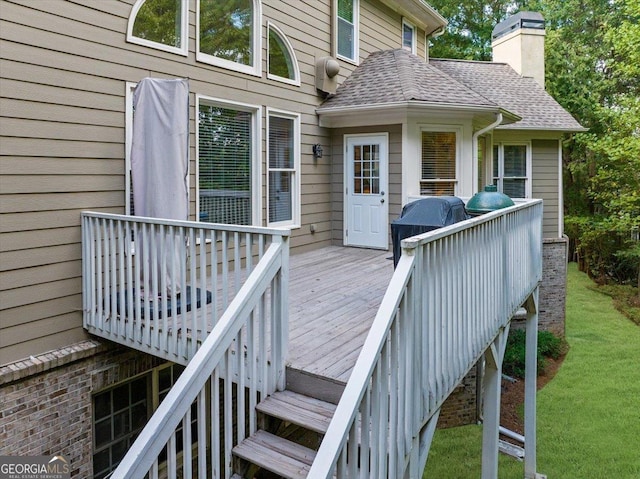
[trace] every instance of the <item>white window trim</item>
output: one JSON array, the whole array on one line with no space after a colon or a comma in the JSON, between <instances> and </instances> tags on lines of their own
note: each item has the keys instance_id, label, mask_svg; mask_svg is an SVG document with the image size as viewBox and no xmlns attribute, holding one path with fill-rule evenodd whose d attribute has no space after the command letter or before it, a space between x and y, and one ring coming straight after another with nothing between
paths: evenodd
<instances>
[{"instance_id":1,"label":"white window trim","mask_svg":"<svg viewBox=\"0 0 640 479\"><path fill-rule=\"evenodd\" d=\"M133 27L138 13L140 9L147 0L137 0L133 6L128 20L126 41L132 43L184 56L188 56L188 16L189 18L188 6L189 0L181 0L181 32L180 41L181 47L176 47L140 38L133 35Z\"/></svg>"},{"instance_id":2,"label":"white window trim","mask_svg":"<svg viewBox=\"0 0 640 479\"><path fill-rule=\"evenodd\" d=\"M463 139L463 127L459 125L429 125L421 124L419 127L418 156L419 160L418 164L417 187L418 193L421 189L422 173L421 174L422 140L422 132L434 132L455 133L456 139L455 179L442 180L442 182L449 182L453 181L454 185L454 195L460 195L461 180L460 175L462 170L461 166ZM437 182L437 180L423 180L426 181L430 181Z\"/></svg>"},{"instance_id":3,"label":"white window trim","mask_svg":"<svg viewBox=\"0 0 640 479\"><path fill-rule=\"evenodd\" d=\"M239 110L251 113L252 117L253 138L252 139L252 157L251 161L252 167L251 190L252 212L252 226L262 226L262 197L261 180L262 176L261 159L262 132L261 128L262 106L230 101L204 95L196 94L195 109L196 121L195 128L196 140L195 138L196 154L196 176L195 180L196 192L196 221L200 221L198 212L200 211L199 198L199 131L198 116L200 104L203 103L223 108L227 108Z\"/></svg>"},{"instance_id":4,"label":"white window trim","mask_svg":"<svg viewBox=\"0 0 640 479\"><path fill-rule=\"evenodd\" d=\"M513 141L511 142L497 142L492 145L498 147L498 158L493 158L493 162L498 161L498 176L497 178L493 176L493 166L492 164L491 175L492 182L497 179L497 185L498 191L503 192L504 166L504 146L526 146L526 177L508 177L511 178L525 178L525 198L532 198L532 149L531 142Z\"/></svg>"},{"instance_id":5,"label":"white window trim","mask_svg":"<svg viewBox=\"0 0 640 479\"><path fill-rule=\"evenodd\" d=\"M262 76L262 42L261 27L262 23L261 4L260 0L253 0L253 46L253 65L245 65L225 59L201 52L200 47L200 0L196 0L196 60L205 63L227 69L260 77Z\"/></svg>"},{"instance_id":6,"label":"white window trim","mask_svg":"<svg viewBox=\"0 0 640 479\"><path fill-rule=\"evenodd\" d=\"M301 164L300 155L300 146L301 142L300 127L301 118L300 114L271 108L267 108L266 117L267 121L266 136L266 169L267 173L266 178L266 207L267 225L276 227L283 226L287 226L293 228L297 228L301 227L301 190L300 186L301 180L300 168ZM292 220L288 221L274 222L269 222L269 167L269 119L273 116L294 120L294 163L292 183Z\"/></svg>"},{"instance_id":7,"label":"white window trim","mask_svg":"<svg viewBox=\"0 0 640 479\"><path fill-rule=\"evenodd\" d=\"M333 0L332 9L333 7L333 21L332 36L334 40L333 43L333 56L344 61L355 65L359 65L359 46L360 14L359 16L360 8L360 0L353 0L353 13L354 37L353 41L354 43L353 48L354 54L354 58L349 58L338 54L338 0Z\"/></svg>"},{"instance_id":8,"label":"white window trim","mask_svg":"<svg viewBox=\"0 0 640 479\"><path fill-rule=\"evenodd\" d=\"M131 155L133 132L133 97L135 88L138 84L135 82L126 82L125 91L125 211L124 215L130 215L131 207Z\"/></svg>"},{"instance_id":9,"label":"white window trim","mask_svg":"<svg viewBox=\"0 0 640 479\"><path fill-rule=\"evenodd\" d=\"M281 29L268 20L267 25L267 78L269 79L296 86L300 86L300 72L298 62L293 47L288 39ZM270 30L273 30L280 38L284 43L288 53L290 55L294 71L294 80L276 75L270 73L269 58L269 38Z\"/></svg>"},{"instance_id":10,"label":"white window trim","mask_svg":"<svg viewBox=\"0 0 640 479\"><path fill-rule=\"evenodd\" d=\"M416 54L417 48L417 30L416 26L404 18L402 19L401 40L401 47L406 50L410 51L411 53ZM407 48L404 44L404 30L405 26L409 27L412 31L411 48Z\"/></svg>"}]
</instances>

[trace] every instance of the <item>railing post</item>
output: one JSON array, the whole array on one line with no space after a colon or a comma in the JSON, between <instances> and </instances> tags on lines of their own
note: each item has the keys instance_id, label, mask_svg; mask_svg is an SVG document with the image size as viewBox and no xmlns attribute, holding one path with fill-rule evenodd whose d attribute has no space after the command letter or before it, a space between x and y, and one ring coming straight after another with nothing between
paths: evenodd
<instances>
[{"instance_id":1,"label":"railing post","mask_svg":"<svg viewBox=\"0 0 640 479\"><path fill-rule=\"evenodd\" d=\"M289 236L278 236L272 241L280 243L280 249L281 265L278 283L278 291L279 297L276 309L278 316L276 322L278 329L276 333L276 339L279 343L277 350L279 355L276 359L277 375L277 381L276 386L278 390L282 391L286 388L285 367L285 363L288 352L289 318L289 300L288 296L289 278Z\"/></svg>"},{"instance_id":2,"label":"railing post","mask_svg":"<svg viewBox=\"0 0 640 479\"><path fill-rule=\"evenodd\" d=\"M482 479L497 479L498 465L500 414L502 363L509 327L505 328L501 328L498 334L485 353L486 362L484 379L485 381L483 395L484 410L483 421Z\"/></svg>"},{"instance_id":3,"label":"railing post","mask_svg":"<svg viewBox=\"0 0 640 479\"><path fill-rule=\"evenodd\" d=\"M537 287L524 305L527 311L526 328L525 388L525 442L524 475L525 479L534 479L536 476L536 416L537 350L538 320L538 299L539 287Z\"/></svg>"}]
</instances>

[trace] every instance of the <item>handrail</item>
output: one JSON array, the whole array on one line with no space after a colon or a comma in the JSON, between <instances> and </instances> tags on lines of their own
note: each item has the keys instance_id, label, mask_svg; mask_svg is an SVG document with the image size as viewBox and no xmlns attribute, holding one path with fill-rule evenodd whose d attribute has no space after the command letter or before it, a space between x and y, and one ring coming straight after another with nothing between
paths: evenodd
<instances>
[{"instance_id":1,"label":"handrail","mask_svg":"<svg viewBox=\"0 0 640 479\"><path fill-rule=\"evenodd\" d=\"M283 229L207 223L131 216L94 212L82 212L83 256L83 325L90 333L185 366L206 337L265 251L276 239L289 236L291 231Z\"/></svg>"},{"instance_id":2,"label":"handrail","mask_svg":"<svg viewBox=\"0 0 640 479\"><path fill-rule=\"evenodd\" d=\"M175 448L175 431L181 422L188 423L192 403L198 400L198 411L206 415L205 408L208 381L210 391L219 390L218 381L225 375L225 383L229 386L232 377L236 375L240 390L260 388L260 394L264 396L284 387L284 357L286 352L287 322L286 294L288 253L287 237L283 237L271 245L184 371L138 437L113 474L112 478L142 478L149 472L156 477L158 468L157 458L165 446L173 441ZM250 336L249 328L255 333L265 332L265 325L256 327L249 322L256 316L271 313L270 365L264 350L257 366L255 356L250 351L261 338ZM224 444L225 453L223 460L211 459L216 472L208 477L230 477L230 451L233 444ZM209 398L210 408L209 420L216 422L221 401L231 402L231 387L227 387L224 398ZM206 467L206 444L208 440L206 428L198 427L199 467ZM238 361L238 369L248 368L252 371L248 379L250 385L244 383L244 374L232 374L231 361ZM262 384L257 384L256 375L260 375L260 369L269 370L268 377L262 377ZM256 415L251 406L247 411L237 411L238 419L245 414ZM175 450L167 460L174 463L168 467L177 468ZM271 308L265 308L265 294L270 290ZM255 417L251 417L249 429L255 431ZM191 468L186 457L183 462L184 468ZM245 431L238 431L238 443ZM194 447L189 439L189 444L184 450ZM232 409L232 404L226 404L222 407ZM245 348L247 359L240 352ZM225 417L227 428L231 421ZM232 432L226 430L227 438ZM185 432L182 439L190 435Z\"/></svg>"},{"instance_id":3,"label":"handrail","mask_svg":"<svg viewBox=\"0 0 640 479\"><path fill-rule=\"evenodd\" d=\"M421 431L438 411L443 402L541 281L542 245L542 201L530 200L523 203L402 241L403 253L329 427L308 475L310 479L369 477L403 477L408 468L417 469L417 462L427 459L416 451L423 450Z\"/></svg>"}]
</instances>

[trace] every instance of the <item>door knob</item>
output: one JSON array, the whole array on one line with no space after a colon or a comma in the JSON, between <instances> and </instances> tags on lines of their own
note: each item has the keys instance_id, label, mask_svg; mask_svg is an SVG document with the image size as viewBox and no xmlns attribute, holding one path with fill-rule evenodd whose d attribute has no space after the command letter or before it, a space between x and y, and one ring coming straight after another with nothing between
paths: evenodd
<instances>
[{"instance_id":1,"label":"door knob","mask_svg":"<svg viewBox=\"0 0 640 479\"><path fill-rule=\"evenodd\" d=\"M385 201L383 197L380 201L380 203L384 203Z\"/></svg>"}]
</instances>

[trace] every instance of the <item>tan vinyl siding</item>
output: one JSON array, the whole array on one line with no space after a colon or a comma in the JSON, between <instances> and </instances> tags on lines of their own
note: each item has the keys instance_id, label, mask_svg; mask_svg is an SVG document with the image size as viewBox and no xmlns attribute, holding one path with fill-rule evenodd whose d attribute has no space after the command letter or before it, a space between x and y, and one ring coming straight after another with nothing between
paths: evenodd
<instances>
[{"instance_id":1,"label":"tan vinyl siding","mask_svg":"<svg viewBox=\"0 0 640 479\"><path fill-rule=\"evenodd\" d=\"M559 173L558 140L532 140L532 197L543 199L544 210L543 219L543 233L545 238L555 238L559 236L559 207L560 203L559 198Z\"/></svg>"},{"instance_id":2,"label":"tan vinyl siding","mask_svg":"<svg viewBox=\"0 0 640 479\"><path fill-rule=\"evenodd\" d=\"M86 1L64 1L0 0L0 71L2 86L0 93L0 261L0 365L83 339L80 266L80 211L85 210L125 213L125 98L127 82L137 82L147 76L166 78L188 77L190 81L191 216L195 216L195 128L195 94L262 106L262 129L267 106L301 114L301 161L302 227L293 231L293 249L304 250L330 244L335 228L331 206L332 186L331 131L319 127L315 110L322 100L315 87L315 60L331 53L331 1L307 0L262 1L262 78L195 62L195 2L189 1L189 53L186 57L126 42L127 22L134 0ZM361 0L360 57L367 55L376 49L400 48L401 17L375 0ZM293 46L300 68L301 87L266 79L266 24L269 20L281 29ZM311 156L312 144L321 143L326 155L317 161ZM341 81L356 67L341 61ZM424 47L423 32L418 32L418 50ZM389 178L399 186L399 173L392 172ZM264 197L265 169L263 164L262 188ZM391 151L399 151L399 145L391 144ZM263 160L266 134L263 130Z\"/></svg>"},{"instance_id":3,"label":"tan vinyl siding","mask_svg":"<svg viewBox=\"0 0 640 479\"><path fill-rule=\"evenodd\" d=\"M332 236L333 244L340 245L344 244L343 232L344 227L344 134L352 135L378 133L388 133L389 137L389 190L388 194L389 202L389 223L399 217L402 207L402 184L401 180L402 164L402 125L391 125L389 126L380 126L338 129L334 130L332 138L333 143L332 150L333 163L332 168L332 213L333 225Z\"/></svg>"}]
</instances>

